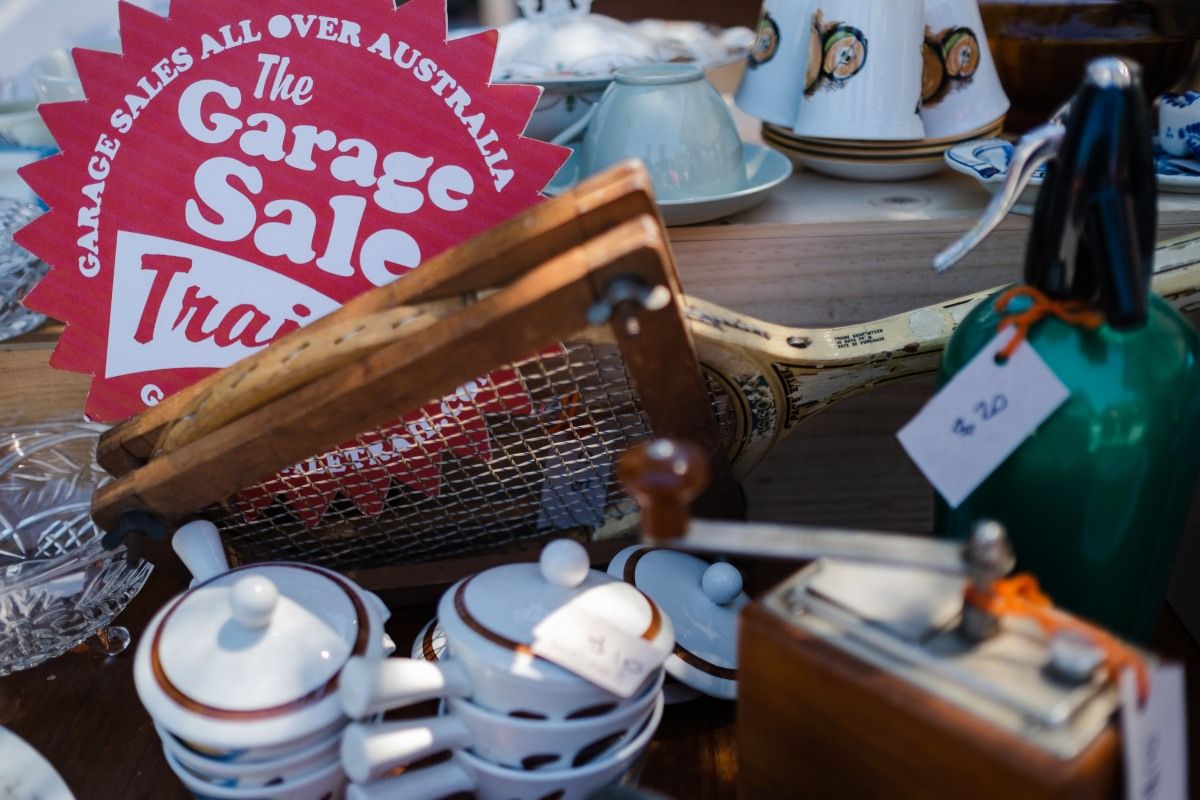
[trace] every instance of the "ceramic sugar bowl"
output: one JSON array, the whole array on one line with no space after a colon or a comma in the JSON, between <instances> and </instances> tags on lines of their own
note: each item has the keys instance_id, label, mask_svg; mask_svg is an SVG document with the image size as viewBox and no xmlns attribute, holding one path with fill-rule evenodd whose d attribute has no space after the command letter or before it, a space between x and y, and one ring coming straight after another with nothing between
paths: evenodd
<instances>
[{"instance_id":1,"label":"ceramic sugar bowl","mask_svg":"<svg viewBox=\"0 0 1200 800\"><path fill-rule=\"evenodd\" d=\"M382 629L389 612L379 599L333 571L298 563L265 563L229 569L215 526L203 520L181 527L172 544L195 578L191 587L162 608L151 621L135 655L134 676L137 693L162 734L171 766L198 796L241 797L237 792L272 783L268 797L308 797L308 791L292 791L287 787L328 786L337 776L319 781L308 779L337 760L335 749L321 746L337 740L347 723L335 693L340 671L350 657L383 658L390 645Z\"/></svg>"},{"instance_id":2,"label":"ceramic sugar bowl","mask_svg":"<svg viewBox=\"0 0 1200 800\"><path fill-rule=\"evenodd\" d=\"M673 650L674 630L670 619L641 591L590 568L587 553L576 541L558 540L544 548L539 562L499 566L459 581L441 597L437 616L448 643L450 658L434 662L397 658L378 662L352 658L345 671L339 691L346 712L354 718L434 698L469 698L473 703L496 712L536 719L563 719L605 713L641 694L659 678L663 662ZM548 633L545 626L555 614L567 613L578 622L574 632L588 632L589 620L618 635L637 640L646 662L640 665L644 678L623 697L533 652L535 639Z\"/></svg>"}]
</instances>

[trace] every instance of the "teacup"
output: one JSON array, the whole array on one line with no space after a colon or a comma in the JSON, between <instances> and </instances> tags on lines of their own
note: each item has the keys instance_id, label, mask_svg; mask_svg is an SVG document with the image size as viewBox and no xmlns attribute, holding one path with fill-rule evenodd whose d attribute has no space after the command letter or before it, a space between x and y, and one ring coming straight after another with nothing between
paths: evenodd
<instances>
[{"instance_id":1,"label":"teacup","mask_svg":"<svg viewBox=\"0 0 1200 800\"><path fill-rule=\"evenodd\" d=\"M820 0L813 16L811 52L819 57L819 64L806 72L805 87L795 114L794 132L802 137L862 140L917 140L926 136L919 112L924 17L922 0Z\"/></svg>"},{"instance_id":2,"label":"teacup","mask_svg":"<svg viewBox=\"0 0 1200 800\"><path fill-rule=\"evenodd\" d=\"M471 792L481 800L537 800L548 797L564 800L585 800L597 790L622 780L634 780L642 758L661 719L663 704L660 699L656 704L652 715L640 732L607 757L579 768L551 771L523 771L497 765L462 750L454 750L452 760L430 767L407 771L400 776L362 784L350 784L346 794L347 800L392 800L399 797L408 800L433 800L460 792Z\"/></svg>"},{"instance_id":3,"label":"teacup","mask_svg":"<svg viewBox=\"0 0 1200 800\"><path fill-rule=\"evenodd\" d=\"M734 100L742 110L762 120L790 128L794 123L797 110L806 82L799 79L820 65L819 52L811 49L819 44L812 35L812 23L815 6L815 0L767 0L762 11L755 43L748 59L745 73Z\"/></svg>"},{"instance_id":4,"label":"teacup","mask_svg":"<svg viewBox=\"0 0 1200 800\"><path fill-rule=\"evenodd\" d=\"M747 175L743 160L742 144L729 110L716 90L707 81L702 70L696 65L671 63L630 67L619 70L603 96L588 115L554 139L557 144L567 143L586 128L585 138L578 147L579 177L584 178L633 157L645 162L659 201L687 201L726 195L747 188Z\"/></svg>"},{"instance_id":5,"label":"teacup","mask_svg":"<svg viewBox=\"0 0 1200 800\"><path fill-rule=\"evenodd\" d=\"M1158 142L1161 148L1171 155L1200 159L1200 92L1189 91L1181 94L1164 94L1159 101L1159 127Z\"/></svg>"},{"instance_id":6,"label":"teacup","mask_svg":"<svg viewBox=\"0 0 1200 800\"><path fill-rule=\"evenodd\" d=\"M1009 101L1003 90L988 44L976 0L925 0L925 25L922 52L923 65L920 115L928 138L939 138L963 134L993 122L1008 111Z\"/></svg>"}]
</instances>

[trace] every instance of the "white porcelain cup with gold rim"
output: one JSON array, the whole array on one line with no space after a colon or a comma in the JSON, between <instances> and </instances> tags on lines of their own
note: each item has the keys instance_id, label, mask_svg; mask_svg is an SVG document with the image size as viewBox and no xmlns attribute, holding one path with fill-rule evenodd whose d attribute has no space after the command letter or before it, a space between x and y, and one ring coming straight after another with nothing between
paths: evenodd
<instances>
[{"instance_id":1,"label":"white porcelain cup with gold rim","mask_svg":"<svg viewBox=\"0 0 1200 800\"><path fill-rule=\"evenodd\" d=\"M976 0L925 0L925 22L923 50L921 118L928 138L958 136L993 122L1006 114L1010 104L1001 84L990 50Z\"/></svg>"},{"instance_id":2,"label":"white porcelain cup with gold rim","mask_svg":"<svg viewBox=\"0 0 1200 800\"><path fill-rule=\"evenodd\" d=\"M908 140L925 138L925 130L919 114L924 16L923 0L817 0L810 32L813 55L819 53L820 63L807 68L793 126L794 133L804 137L864 140Z\"/></svg>"}]
</instances>

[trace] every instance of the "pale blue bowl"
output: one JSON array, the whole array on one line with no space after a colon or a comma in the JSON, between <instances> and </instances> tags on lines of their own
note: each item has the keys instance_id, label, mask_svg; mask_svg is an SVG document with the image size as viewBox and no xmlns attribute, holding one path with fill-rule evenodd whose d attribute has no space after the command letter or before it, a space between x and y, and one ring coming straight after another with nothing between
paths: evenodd
<instances>
[{"instance_id":1,"label":"pale blue bowl","mask_svg":"<svg viewBox=\"0 0 1200 800\"><path fill-rule=\"evenodd\" d=\"M665 64L630 67L619 70L590 117L583 143L579 147L579 178L595 174L630 158L639 158L645 163L659 201L669 202L727 195L748 188L742 145L729 109L698 66L686 64Z\"/></svg>"}]
</instances>

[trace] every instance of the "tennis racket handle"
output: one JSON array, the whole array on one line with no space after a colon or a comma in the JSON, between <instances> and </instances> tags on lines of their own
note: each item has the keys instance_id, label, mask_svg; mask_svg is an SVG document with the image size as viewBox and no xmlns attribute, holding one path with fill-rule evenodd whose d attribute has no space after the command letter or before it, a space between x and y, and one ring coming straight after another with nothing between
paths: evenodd
<instances>
[{"instance_id":1,"label":"tennis racket handle","mask_svg":"<svg viewBox=\"0 0 1200 800\"><path fill-rule=\"evenodd\" d=\"M365 783L353 783L347 788L346 800L435 800L459 793L473 793L476 787L472 776L453 761L408 772L396 777Z\"/></svg>"},{"instance_id":2,"label":"tennis racket handle","mask_svg":"<svg viewBox=\"0 0 1200 800\"><path fill-rule=\"evenodd\" d=\"M388 710L437 698L464 697L471 694L471 681L465 670L455 662L434 663L406 658L374 659L355 657L348 660L340 675L338 694L344 713L355 720Z\"/></svg>"},{"instance_id":3,"label":"tennis racket handle","mask_svg":"<svg viewBox=\"0 0 1200 800\"><path fill-rule=\"evenodd\" d=\"M341 754L343 769L352 781L363 782L378 778L396 767L408 765L425 757L445 750L467 746L470 741L470 733L462 722L452 716L441 716L417 720L372 724L353 723L346 728L341 742Z\"/></svg>"},{"instance_id":4,"label":"tennis racket handle","mask_svg":"<svg viewBox=\"0 0 1200 800\"><path fill-rule=\"evenodd\" d=\"M643 535L652 540L677 539L686 533L689 516L689 504L707 485L709 477L708 461L702 450L693 444L667 439L658 439L631 447L619 462L618 477L626 491L637 501L641 508L641 524Z\"/></svg>"}]
</instances>

